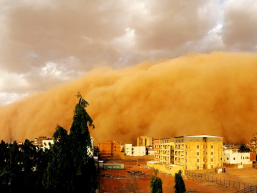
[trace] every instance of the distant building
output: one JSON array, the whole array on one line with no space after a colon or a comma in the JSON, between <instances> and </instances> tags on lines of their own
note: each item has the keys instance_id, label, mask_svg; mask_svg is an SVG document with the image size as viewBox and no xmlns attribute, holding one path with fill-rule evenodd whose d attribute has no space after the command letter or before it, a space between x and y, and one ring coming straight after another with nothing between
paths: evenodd
<instances>
[{"instance_id":1,"label":"distant building","mask_svg":"<svg viewBox=\"0 0 257 193\"><path fill-rule=\"evenodd\" d=\"M101 156L111 156L114 154L112 153L117 153L121 152L121 144L118 142L113 141L109 140L108 141L104 141L99 143L99 151Z\"/></svg>"},{"instance_id":2,"label":"distant building","mask_svg":"<svg viewBox=\"0 0 257 193\"><path fill-rule=\"evenodd\" d=\"M137 146L153 146L153 137L141 136L137 138Z\"/></svg>"},{"instance_id":3,"label":"distant building","mask_svg":"<svg viewBox=\"0 0 257 193\"><path fill-rule=\"evenodd\" d=\"M223 148L231 148L229 149L233 148L232 149L235 147L234 143L223 143Z\"/></svg>"},{"instance_id":4,"label":"distant building","mask_svg":"<svg viewBox=\"0 0 257 193\"><path fill-rule=\"evenodd\" d=\"M132 144L125 144L124 149L124 154L130 156L132 156Z\"/></svg>"},{"instance_id":5,"label":"distant building","mask_svg":"<svg viewBox=\"0 0 257 193\"><path fill-rule=\"evenodd\" d=\"M146 148L146 155L153 155L154 157L154 147L149 146L147 147Z\"/></svg>"},{"instance_id":6,"label":"distant building","mask_svg":"<svg viewBox=\"0 0 257 193\"><path fill-rule=\"evenodd\" d=\"M204 135L197 135L193 136L185 136L175 137L174 140L175 147L174 152L175 152L174 157L174 164L184 166L185 171L186 170L195 170L210 169L214 168L221 167L223 166L222 162L223 152L223 137Z\"/></svg>"},{"instance_id":7,"label":"distant building","mask_svg":"<svg viewBox=\"0 0 257 193\"><path fill-rule=\"evenodd\" d=\"M54 144L54 140L51 138L47 138L49 139L42 140L42 148L45 152L45 149L50 149L51 145Z\"/></svg>"},{"instance_id":8,"label":"distant building","mask_svg":"<svg viewBox=\"0 0 257 193\"><path fill-rule=\"evenodd\" d=\"M153 141L154 145L153 143L154 147L154 161L159 162L160 160L160 139L154 139L154 143Z\"/></svg>"},{"instance_id":9,"label":"distant building","mask_svg":"<svg viewBox=\"0 0 257 193\"><path fill-rule=\"evenodd\" d=\"M125 155L130 156L142 156L146 155L146 147L144 146L132 146L132 144L125 144L125 152L124 150Z\"/></svg>"},{"instance_id":10,"label":"distant building","mask_svg":"<svg viewBox=\"0 0 257 193\"><path fill-rule=\"evenodd\" d=\"M253 134L253 137L250 141L250 149L252 153L257 153L257 133Z\"/></svg>"},{"instance_id":11,"label":"distant building","mask_svg":"<svg viewBox=\"0 0 257 193\"><path fill-rule=\"evenodd\" d=\"M239 150L237 149L224 149L223 156L223 163L232 164L237 164L241 165L248 164L252 164L256 159L256 153L244 152L239 152Z\"/></svg>"},{"instance_id":12,"label":"distant building","mask_svg":"<svg viewBox=\"0 0 257 193\"><path fill-rule=\"evenodd\" d=\"M35 142L34 140L33 145L38 146L42 146L42 141L47 139L47 137L45 136L40 136L37 138L35 138Z\"/></svg>"},{"instance_id":13,"label":"distant building","mask_svg":"<svg viewBox=\"0 0 257 193\"><path fill-rule=\"evenodd\" d=\"M133 146L132 149L132 156L142 156L146 155L146 147L144 146Z\"/></svg>"}]
</instances>

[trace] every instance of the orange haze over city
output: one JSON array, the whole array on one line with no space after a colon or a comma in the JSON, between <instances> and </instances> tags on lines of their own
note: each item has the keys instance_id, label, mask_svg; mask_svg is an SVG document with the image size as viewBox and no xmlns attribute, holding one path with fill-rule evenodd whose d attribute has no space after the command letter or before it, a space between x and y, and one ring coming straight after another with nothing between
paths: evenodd
<instances>
[{"instance_id":1,"label":"orange haze over city","mask_svg":"<svg viewBox=\"0 0 257 193\"><path fill-rule=\"evenodd\" d=\"M78 100L75 96L79 91L89 104L86 110L94 121L96 128L90 132L96 143L103 140L115 140L124 143L135 142L136 138L141 135L153 136L154 138L163 137L171 137L183 135L193 135L202 134L223 136L225 142L248 142L257 129L257 54L247 54L214 52L210 54L198 54L194 53L173 59L156 63L143 62L135 66L122 69L116 69L108 67L95 68L80 78L58 86L46 92L39 93L8 105L0 107L0 139L23 141L27 138L31 140L41 135L49 137L54 133L57 123L68 130L72 122L74 108Z\"/></svg>"}]
</instances>

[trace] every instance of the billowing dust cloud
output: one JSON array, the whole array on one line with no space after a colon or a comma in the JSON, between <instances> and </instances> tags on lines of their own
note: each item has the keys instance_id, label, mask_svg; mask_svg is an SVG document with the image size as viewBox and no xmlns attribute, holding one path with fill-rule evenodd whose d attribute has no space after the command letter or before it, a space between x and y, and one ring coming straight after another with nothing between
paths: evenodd
<instances>
[{"instance_id":1,"label":"billowing dust cloud","mask_svg":"<svg viewBox=\"0 0 257 193\"><path fill-rule=\"evenodd\" d=\"M90 104L86 109L94 121L96 127L91 133L97 143L103 140L115 140L124 143L134 142L139 135L146 135L156 137L171 137L183 135L190 135L203 134L223 136L225 141L234 142L246 142L251 138L252 134L257 132L257 54L222 53L217 52L210 54L193 54L166 61L162 61L154 64L146 62L129 68L119 70L106 67L95 69L87 73L81 78L59 86L47 92L37 94L15 103L0 108L0 123L1 139L8 140L11 136L13 140L22 141L26 138L31 140L41 135L51 137L57 124L68 130L72 122L73 112L77 100L75 96L79 91Z\"/></svg>"}]
</instances>

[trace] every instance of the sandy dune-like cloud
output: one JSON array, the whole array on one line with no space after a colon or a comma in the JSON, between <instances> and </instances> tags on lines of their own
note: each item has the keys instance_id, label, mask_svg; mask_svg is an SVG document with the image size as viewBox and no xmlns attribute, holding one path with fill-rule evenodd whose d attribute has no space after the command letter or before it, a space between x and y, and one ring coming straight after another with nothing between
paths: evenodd
<instances>
[{"instance_id":1,"label":"sandy dune-like cloud","mask_svg":"<svg viewBox=\"0 0 257 193\"><path fill-rule=\"evenodd\" d=\"M2 139L7 140L11 137L19 141L27 138L32 139L40 135L52 136L57 123L68 130L72 122L73 112L77 99L75 94L79 91L90 104L87 110L93 119L96 127L91 133L97 143L102 140L112 139L123 143L135 142L136 137L140 135L147 135L156 137L172 137L180 135L187 135L204 134L224 136L225 141L238 142L247 142L256 131L257 121L257 104L256 100L257 94L257 54L243 54L215 52L211 54L191 54L187 56L156 63L145 62L128 68L118 70L108 67L97 68L87 73L82 77L45 92L31 96L23 100L0 108L0 130Z\"/></svg>"}]
</instances>

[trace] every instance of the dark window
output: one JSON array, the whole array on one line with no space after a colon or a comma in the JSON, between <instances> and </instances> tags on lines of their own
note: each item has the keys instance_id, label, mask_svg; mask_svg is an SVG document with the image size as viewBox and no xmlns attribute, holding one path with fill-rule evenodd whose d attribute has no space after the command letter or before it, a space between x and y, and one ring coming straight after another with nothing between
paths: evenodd
<instances>
[{"instance_id":1,"label":"dark window","mask_svg":"<svg viewBox=\"0 0 257 193\"><path fill-rule=\"evenodd\" d=\"M197 145L197 149L199 149L199 145Z\"/></svg>"},{"instance_id":2,"label":"dark window","mask_svg":"<svg viewBox=\"0 0 257 193\"><path fill-rule=\"evenodd\" d=\"M199 152L197 152L197 155L199 155Z\"/></svg>"},{"instance_id":3,"label":"dark window","mask_svg":"<svg viewBox=\"0 0 257 193\"><path fill-rule=\"evenodd\" d=\"M213 155L213 152L211 152L211 155Z\"/></svg>"},{"instance_id":4,"label":"dark window","mask_svg":"<svg viewBox=\"0 0 257 193\"><path fill-rule=\"evenodd\" d=\"M199 159L197 159L197 162L199 162Z\"/></svg>"},{"instance_id":5,"label":"dark window","mask_svg":"<svg viewBox=\"0 0 257 193\"><path fill-rule=\"evenodd\" d=\"M211 145L212 150L213 149L213 145Z\"/></svg>"}]
</instances>

